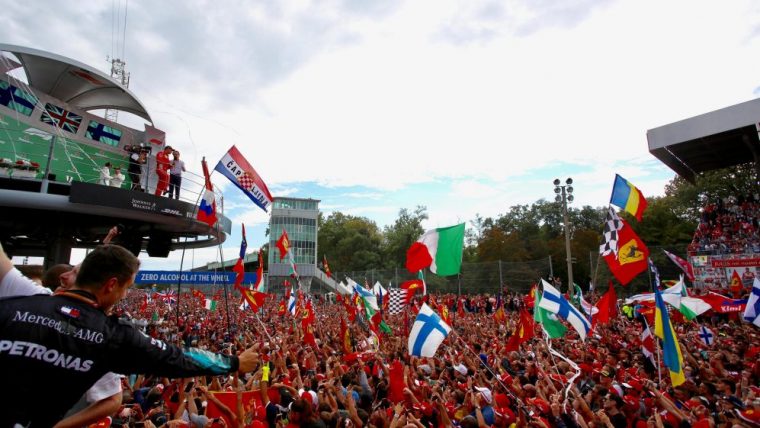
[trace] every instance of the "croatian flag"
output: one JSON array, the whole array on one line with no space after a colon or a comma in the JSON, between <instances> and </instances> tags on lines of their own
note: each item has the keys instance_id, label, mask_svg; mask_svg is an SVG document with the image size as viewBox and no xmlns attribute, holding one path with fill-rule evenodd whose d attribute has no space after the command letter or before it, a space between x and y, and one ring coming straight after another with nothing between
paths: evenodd
<instances>
[{"instance_id":1,"label":"croatian flag","mask_svg":"<svg viewBox=\"0 0 760 428\"><path fill-rule=\"evenodd\" d=\"M438 348L442 342L448 335L452 328L444 322L439 315L432 310L427 304L423 303L419 311L411 330L408 340L409 355L420 357L433 357Z\"/></svg>"},{"instance_id":2,"label":"croatian flag","mask_svg":"<svg viewBox=\"0 0 760 428\"><path fill-rule=\"evenodd\" d=\"M217 220L216 213L215 197L213 191L213 187L210 180L207 164L206 164L205 157L202 161L202 165L205 181L204 191L197 214L197 219L209 225L209 227L213 227Z\"/></svg>"},{"instance_id":3,"label":"croatian flag","mask_svg":"<svg viewBox=\"0 0 760 428\"><path fill-rule=\"evenodd\" d=\"M539 305L541 308L545 309L549 312L557 315L564 319L573 326L573 327L579 334L582 340L584 340L591 327L589 321L583 316L581 312L569 303L561 294L558 290L542 279L543 293Z\"/></svg>"},{"instance_id":4,"label":"croatian flag","mask_svg":"<svg viewBox=\"0 0 760 428\"><path fill-rule=\"evenodd\" d=\"M269 205L271 205L273 198L263 180L249 163L242 155L234 145L233 145L216 166L215 170L219 172L226 177L248 196L253 202L266 212Z\"/></svg>"}]
</instances>

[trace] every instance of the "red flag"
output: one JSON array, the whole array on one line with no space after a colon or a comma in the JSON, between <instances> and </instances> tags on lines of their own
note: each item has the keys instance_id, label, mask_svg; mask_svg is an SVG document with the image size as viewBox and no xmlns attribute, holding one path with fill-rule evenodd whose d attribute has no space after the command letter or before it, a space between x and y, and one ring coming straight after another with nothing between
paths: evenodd
<instances>
[{"instance_id":1,"label":"red flag","mask_svg":"<svg viewBox=\"0 0 760 428\"><path fill-rule=\"evenodd\" d=\"M303 307L301 310L301 318L302 326L306 327L314 322L315 318L311 300L309 300Z\"/></svg>"},{"instance_id":2,"label":"red flag","mask_svg":"<svg viewBox=\"0 0 760 428\"><path fill-rule=\"evenodd\" d=\"M597 323L606 324L613 318L617 316L617 297L612 281L610 281L608 290L604 294L599 300L595 306L598 308L598 313L592 317L592 323L595 324Z\"/></svg>"},{"instance_id":3,"label":"red flag","mask_svg":"<svg viewBox=\"0 0 760 428\"><path fill-rule=\"evenodd\" d=\"M276 243L277 248L279 249L280 255L280 260L282 260L288 252L290 247L290 242L287 233L284 228L281 236Z\"/></svg>"},{"instance_id":4,"label":"red flag","mask_svg":"<svg viewBox=\"0 0 760 428\"><path fill-rule=\"evenodd\" d=\"M520 317L519 322L515 330L505 346L505 351L515 351L519 349L519 345L529 340L534 337L534 321L531 315L523 308L520 311Z\"/></svg>"},{"instance_id":5,"label":"red flag","mask_svg":"<svg viewBox=\"0 0 760 428\"><path fill-rule=\"evenodd\" d=\"M648 267L649 250L644 244L642 240L638 237L629 224L622 219L619 220L624 224L618 232L618 253L617 258L613 252L605 256L603 256L608 265L610 270L622 285L626 285L640 273L645 271Z\"/></svg>"},{"instance_id":6,"label":"red flag","mask_svg":"<svg viewBox=\"0 0 760 428\"><path fill-rule=\"evenodd\" d=\"M457 303L457 314L459 317L463 317L465 316L465 312L464 307L463 300L460 298Z\"/></svg>"},{"instance_id":7,"label":"red flag","mask_svg":"<svg viewBox=\"0 0 760 428\"><path fill-rule=\"evenodd\" d=\"M410 302L417 290L422 290L424 286L422 279L415 279L413 280L406 281L400 284L399 288L406 290L405 298L403 303L406 305Z\"/></svg>"},{"instance_id":8,"label":"red flag","mask_svg":"<svg viewBox=\"0 0 760 428\"><path fill-rule=\"evenodd\" d=\"M260 247L258 254L258 267L256 273L256 283L254 284L254 288L258 289L263 279L263 257L262 253L263 253L262 249Z\"/></svg>"},{"instance_id":9,"label":"red flag","mask_svg":"<svg viewBox=\"0 0 760 428\"><path fill-rule=\"evenodd\" d=\"M525 306L529 308L533 308L535 304L535 296L536 292L537 284L533 284L528 294L523 299Z\"/></svg>"},{"instance_id":10,"label":"red flag","mask_svg":"<svg viewBox=\"0 0 760 428\"><path fill-rule=\"evenodd\" d=\"M323 265L325 273L328 278L331 278L331 273L326 257L326 255L323 255Z\"/></svg>"},{"instance_id":11,"label":"red flag","mask_svg":"<svg viewBox=\"0 0 760 428\"><path fill-rule=\"evenodd\" d=\"M669 259L681 268L684 272L689 280L689 281L694 282L695 278L692 265L687 261L665 250L663 250Z\"/></svg>"},{"instance_id":12,"label":"red flag","mask_svg":"<svg viewBox=\"0 0 760 428\"><path fill-rule=\"evenodd\" d=\"M312 324L308 324L304 329L304 335L303 339L304 343L310 346L316 350L317 346L315 338L313 334L313 326Z\"/></svg>"},{"instance_id":13,"label":"red flag","mask_svg":"<svg viewBox=\"0 0 760 428\"><path fill-rule=\"evenodd\" d=\"M743 286L742 282L741 277L738 272L738 270L734 270L731 279L729 287L730 290L733 294L736 299L741 293Z\"/></svg>"},{"instance_id":14,"label":"red flag","mask_svg":"<svg viewBox=\"0 0 760 428\"><path fill-rule=\"evenodd\" d=\"M278 306L278 310L277 314L281 316L285 315L287 312L287 308L286 310L287 304L285 299L281 300Z\"/></svg>"},{"instance_id":15,"label":"red flag","mask_svg":"<svg viewBox=\"0 0 760 428\"><path fill-rule=\"evenodd\" d=\"M239 288L246 302L250 305L251 309L255 312L259 310L264 304L267 294L265 293L249 289Z\"/></svg>"}]
</instances>

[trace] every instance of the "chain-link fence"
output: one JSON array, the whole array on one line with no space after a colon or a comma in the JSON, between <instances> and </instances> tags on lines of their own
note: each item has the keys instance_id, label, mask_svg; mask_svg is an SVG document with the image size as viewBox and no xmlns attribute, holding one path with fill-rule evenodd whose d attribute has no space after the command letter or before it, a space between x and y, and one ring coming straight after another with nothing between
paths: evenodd
<instances>
[{"instance_id":1,"label":"chain-link fence","mask_svg":"<svg viewBox=\"0 0 760 428\"><path fill-rule=\"evenodd\" d=\"M532 285L541 277L546 278L552 271L550 257L544 259L522 262L513 262L499 261L472 263L463 263L460 275L442 277L427 272L425 279L429 292L438 293L457 293L460 289L463 294L495 294L501 290L527 293ZM357 282L373 284L379 282L386 288L390 283L394 287L405 281L417 278L417 275L409 272L403 267L392 269L376 269L364 271L340 272L335 272L333 277L340 281L350 278Z\"/></svg>"}]
</instances>

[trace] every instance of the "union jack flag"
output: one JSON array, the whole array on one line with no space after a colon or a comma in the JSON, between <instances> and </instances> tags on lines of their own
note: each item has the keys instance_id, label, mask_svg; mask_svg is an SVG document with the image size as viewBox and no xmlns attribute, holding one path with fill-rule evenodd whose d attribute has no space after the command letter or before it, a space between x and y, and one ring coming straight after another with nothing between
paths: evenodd
<instances>
[{"instance_id":1,"label":"union jack flag","mask_svg":"<svg viewBox=\"0 0 760 428\"><path fill-rule=\"evenodd\" d=\"M165 292L160 292L154 293L153 298L162 300L168 304L171 304L176 303L177 299L176 297L177 295L175 291L173 290L169 290Z\"/></svg>"},{"instance_id":2,"label":"union jack flag","mask_svg":"<svg viewBox=\"0 0 760 428\"><path fill-rule=\"evenodd\" d=\"M65 110L63 108L47 103L45 107L46 112L41 117L42 122L49 124L75 134L82 122L82 116L76 114Z\"/></svg>"},{"instance_id":3,"label":"union jack flag","mask_svg":"<svg viewBox=\"0 0 760 428\"><path fill-rule=\"evenodd\" d=\"M113 146L117 147L122 135L122 131L94 121L90 121L85 136L90 139L104 143Z\"/></svg>"},{"instance_id":4,"label":"union jack flag","mask_svg":"<svg viewBox=\"0 0 760 428\"><path fill-rule=\"evenodd\" d=\"M14 110L27 116L30 116L36 104L36 98L32 95L0 79L0 104Z\"/></svg>"}]
</instances>

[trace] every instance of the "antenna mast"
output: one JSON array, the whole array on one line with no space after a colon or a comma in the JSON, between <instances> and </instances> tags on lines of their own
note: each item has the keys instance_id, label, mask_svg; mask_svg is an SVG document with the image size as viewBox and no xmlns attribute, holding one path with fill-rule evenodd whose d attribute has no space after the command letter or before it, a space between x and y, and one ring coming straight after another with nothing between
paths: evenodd
<instances>
[{"instance_id":1,"label":"antenna mast","mask_svg":"<svg viewBox=\"0 0 760 428\"><path fill-rule=\"evenodd\" d=\"M126 64L125 60L111 56L110 58L111 66L111 77L125 88L129 88L130 74L126 70ZM114 2L115 15L112 20L112 51L113 53L114 41L114 32L118 39L118 25L120 9L120 2L117 10ZM125 41L127 17L128 0L125 1L124 16L121 56L125 59ZM106 109L105 114L106 119L113 122L117 122L118 116L118 110L112 109ZM118 56L118 41L116 41L116 56Z\"/></svg>"}]
</instances>

